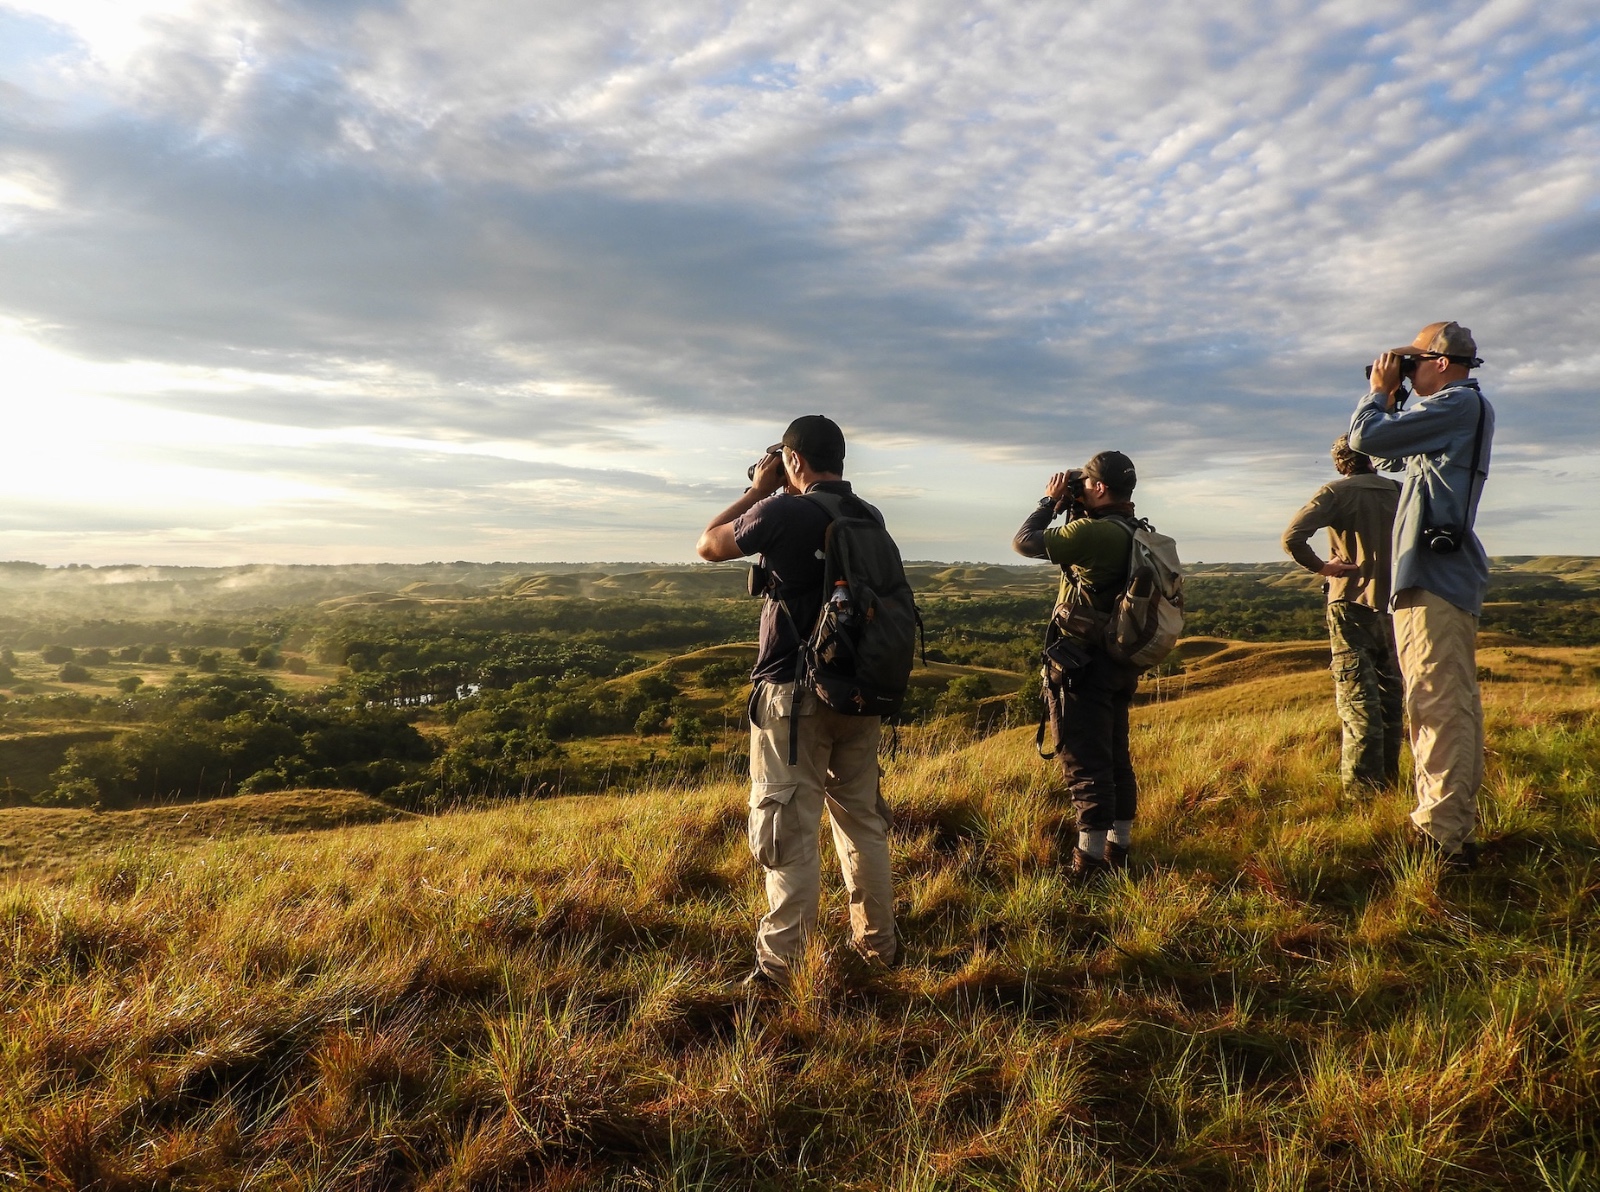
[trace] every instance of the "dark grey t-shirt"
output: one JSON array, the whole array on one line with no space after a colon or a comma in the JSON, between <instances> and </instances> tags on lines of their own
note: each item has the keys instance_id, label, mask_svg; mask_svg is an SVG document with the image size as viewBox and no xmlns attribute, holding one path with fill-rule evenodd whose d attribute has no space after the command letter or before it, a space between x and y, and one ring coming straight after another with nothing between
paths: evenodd
<instances>
[{"instance_id":1,"label":"dark grey t-shirt","mask_svg":"<svg viewBox=\"0 0 1600 1192\"><path fill-rule=\"evenodd\" d=\"M824 560L821 556L831 518L818 502L787 493L778 493L759 502L733 523L736 546L746 555L759 554L774 580L762 610L757 661L751 678L785 683L794 680L800 637L812 631L823 599ZM820 481L807 490L851 495L850 483L843 481ZM788 607L788 617L779 606L779 599Z\"/></svg>"}]
</instances>

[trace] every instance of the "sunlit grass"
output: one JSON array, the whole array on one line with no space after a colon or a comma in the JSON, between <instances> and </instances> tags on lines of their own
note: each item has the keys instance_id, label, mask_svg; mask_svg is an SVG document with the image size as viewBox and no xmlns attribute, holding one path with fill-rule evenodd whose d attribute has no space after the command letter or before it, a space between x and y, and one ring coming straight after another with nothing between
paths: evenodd
<instances>
[{"instance_id":1,"label":"sunlit grass","mask_svg":"<svg viewBox=\"0 0 1600 1192\"><path fill-rule=\"evenodd\" d=\"M66 880L17 881L0 892L0 1180L19 1187L588 1188L1585 1188L1595 1181L1600 1064L1600 968L1590 939L1600 893L1600 695L1587 686L1490 683L1486 867L1459 878L1405 848L1407 798L1393 791L1355 808L1339 802L1336 725L1323 676L1276 677L1136 712L1142 803L1133 873L1088 890L1067 886L1059 868L1069 815L1024 729L956 749L920 739L887 774L907 964L874 976L840 959L846 919L836 872L828 878L823 930L788 994L763 1000L740 988L762 895L743 837L745 790L734 780L632 796L567 799L311 833L130 846L81 863Z\"/></svg>"}]
</instances>

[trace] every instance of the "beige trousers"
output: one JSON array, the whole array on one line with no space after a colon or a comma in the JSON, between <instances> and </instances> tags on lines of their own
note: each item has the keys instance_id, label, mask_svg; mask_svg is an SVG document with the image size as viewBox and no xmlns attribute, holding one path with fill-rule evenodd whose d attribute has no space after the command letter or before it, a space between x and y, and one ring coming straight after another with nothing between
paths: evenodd
<instances>
[{"instance_id":1,"label":"beige trousers","mask_svg":"<svg viewBox=\"0 0 1600 1192\"><path fill-rule=\"evenodd\" d=\"M758 963L771 975L783 978L800 955L817 919L820 890L819 830L822 811L826 803L849 902L852 931L857 946L865 955L893 963L897 950L887 835L892 819L881 796L878 751L881 723L878 717L846 716L823 705L812 692L804 692L799 703L797 764L788 763L794 684L762 683L753 704L748 835L751 852L763 868L769 909L758 925L756 944Z\"/></svg>"},{"instance_id":2,"label":"beige trousers","mask_svg":"<svg viewBox=\"0 0 1600 1192\"><path fill-rule=\"evenodd\" d=\"M1395 637L1404 686L1406 719L1414 763L1417 805L1410 819L1448 853L1456 853L1471 836L1477 822L1477 796L1484 774L1484 728L1475 657L1477 618L1424 588L1407 588L1396 595L1394 613Z\"/></svg>"}]
</instances>

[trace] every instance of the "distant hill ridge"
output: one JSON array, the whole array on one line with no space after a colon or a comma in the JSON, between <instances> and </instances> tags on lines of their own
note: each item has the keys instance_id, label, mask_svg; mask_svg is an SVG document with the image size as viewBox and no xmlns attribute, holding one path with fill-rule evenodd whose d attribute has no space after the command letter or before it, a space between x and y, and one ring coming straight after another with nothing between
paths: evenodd
<instances>
[{"instance_id":1,"label":"distant hill ridge","mask_svg":"<svg viewBox=\"0 0 1600 1192\"><path fill-rule=\"evenodd\" d=\"M747 564L437 562L417 564L257 564L223 567L185 567L132 565L52 567L15 561L0 563L0 616L54 613L68 600L77 615L115 618L241 614L318 604L330 609L370 607L405 608L493 598L539 598L703 600L741 597L746 591ZM909 579L922 597L1009 596L1032 597L1048 591L1048 564L915 561L906 564ZM1563 592L1600 593L1600 556L1506 556L1492 559L1492 587L1549 586ZM1299 591L1314 590L1320 581L1286 560L1254 563L1190 562L1188 573L1199 580L1254 580L1269 587Z\"/></svg>"}]
</instances>

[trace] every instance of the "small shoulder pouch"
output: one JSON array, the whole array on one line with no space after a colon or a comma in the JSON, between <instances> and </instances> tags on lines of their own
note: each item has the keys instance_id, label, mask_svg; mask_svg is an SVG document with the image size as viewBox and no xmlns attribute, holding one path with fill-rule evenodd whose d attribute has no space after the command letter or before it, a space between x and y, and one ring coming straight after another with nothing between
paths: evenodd
<instances>
[{"instance_id":1,"label":"small shoulder pouch","mask_svg":"<svg viewBox=\"0 0 1600 1192\"><path fill-rule=\"evenodd\" d=\"M1041 676L1047 685L1058 688L1071 686L1072 674L1090 663L1091 655L1087 642L1103 623L1104 615L1085 605L1058 605L1047 627L1041 658Z\"/></svg>"}]
</instances>

